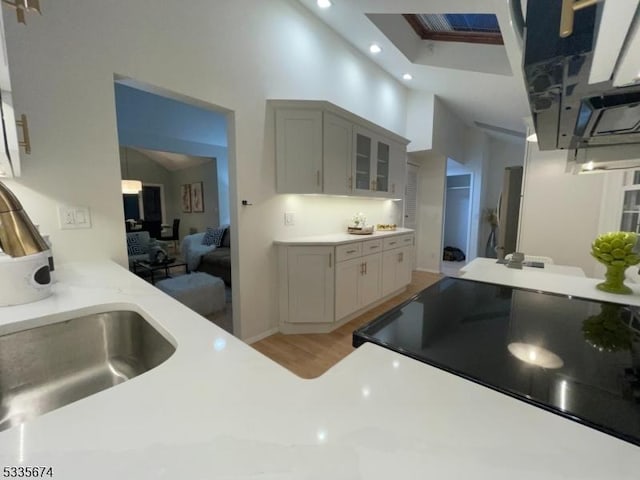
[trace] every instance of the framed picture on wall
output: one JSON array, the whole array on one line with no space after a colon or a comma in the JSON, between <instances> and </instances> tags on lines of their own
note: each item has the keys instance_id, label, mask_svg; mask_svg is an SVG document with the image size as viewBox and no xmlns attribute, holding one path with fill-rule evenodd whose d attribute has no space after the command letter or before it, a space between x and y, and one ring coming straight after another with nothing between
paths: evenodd
<instances>
[{"instance_id":1,"label":"framed picture on wall","mask_svg":"<svg viewBox=\"0 0 640 480\"><path fill-rule=\"evenodd\" d=\"M181 189L182 211L185 213L189 213L192 211L191 200L191 184L182 184Z\"/></svg>"},{"instance_id":2,"label":"framed picture on wall","mask_svg":"<svg viewBox=\"0 0 640 480\"><path fill-rule=\"evenodd\" d=\"M204 212L203 193L203 182L196 182L191 184L191 202L192 212L196 213L200 213Z\"/></svg>"}]
</instances>

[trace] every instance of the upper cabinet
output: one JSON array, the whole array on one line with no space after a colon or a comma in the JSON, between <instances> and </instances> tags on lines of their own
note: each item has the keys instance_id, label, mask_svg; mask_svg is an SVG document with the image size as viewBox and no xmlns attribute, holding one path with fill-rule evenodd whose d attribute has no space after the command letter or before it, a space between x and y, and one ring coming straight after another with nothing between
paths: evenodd
<instances>
[{"instance_id":1,"label":"upper cabinet","mask_svg":"<svg viewBox=\"0 0 640 480\"><path fill-rule=\"evenodd\" d=\"M0 40L2 44L0 47L0 96L1 122L3 134L3 145L0 149L0 177L17 177L21 175L20 162L20 147L24 147L26 153L30 153L30 144L29 140L27 119L25 115L16 118L13 103L5 36L4 21L0 10ZM18 126L22 131L22 140L19 140L18 133Z\"/></svg>"},{"instance_id":2,"label":"upper cabinet","mask_svg":"<svg viewBox=\"0 0 640 480\"><path fill-rule=\"evenodd\" d=\"M275 110L276 132L277 193L319 193L335 195L352 195L395 198L403 193L406 164L406 139L326 102L310 101L270 101Z\"/></svg>"}]
</instances>

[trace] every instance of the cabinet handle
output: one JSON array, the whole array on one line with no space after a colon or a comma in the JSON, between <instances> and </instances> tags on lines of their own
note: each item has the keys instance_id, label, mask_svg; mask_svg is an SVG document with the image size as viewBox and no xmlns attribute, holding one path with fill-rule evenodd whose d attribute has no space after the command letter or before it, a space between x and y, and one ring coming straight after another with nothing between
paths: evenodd
<instances>
[{"instance_id":1,"label":"cabinet handle","mask_svg":"<svg viewBox=\"0 0 640 480\"><path fill-rule=\"evenodd\" d=\"M353 190L353 176L350 176L348 179L348 188L350 191Z\"/></svg>"},{"instance_id":2,"label":"cabinet handle","mask_svg":"<svg viewBox=\"0 0 640 480\"><path fill-rule=\"evenodd\" d=\"M364 263L361 263L360 266L361 267L360 270L360 274L363 275L364 275Z\"/></svg>"},{"instance_id":3,"label":"cabinet handle","mask_svg":"<svg viewBox=\"0 0 640 480\"><path fill-rule=\"evenodd\" d=\"M329 256L329 268L332 268L332 253L330 253Z\"/></svg>"},{"instance_id":4,"label":"cabinet handle","mask_svg":"<svg viewBox=\"0 0 640 480\"><path fill-rule=\"evenodd\" d=\"M358 251L356 250L349 250L345 252L348 254L356 253Z\"/></svg>"},{"instance_id":5,"label":"cabinet handle","mask_svg":"<svg viewBox=\"0 0 640 480\"><path fill-rule=\"evenodd\" d=\"M563 0L561 8L561 19L559 36L563 39L572 35L574 27L574 20L575 12L582 9L596 4L600 0Z\"/></svg>"},{"instance_id":6,"label":"cabinet handle","mask_svg":"<svg viewBox=\"0 0 640 480\"><path fill-rule=\"evenodd\" d=\"M368 248L373 249L379 248L379 245L372 245Z\"/></svg>"},{"instance_id":7,"label":"cabinet handle","mask_svg":"<svg viewBox=\"0 0 640 480\"><path fill-rule=\"evenodd\" d=\"M31 152L29 129L26 115L22 114L19 120L16 121L16 125L22 129L23 136L23 140L18 142L19 146L24 147L25 154L30 154Z\"/></svg>"},{"instance_id":8,"label":"cabinet handle","mask_svg":"<svg viewBox=\"0 0 640 480\"><path fill-rule=\"evenodd\" d=\"M364 273L366 276L367 272L367 262L365 262L364 265Z\"/></svg>"},{"instance_id":9,"label":"cabinet handle","mask_svg":"<svg viewBox=\"0 0 640 480\"><path fill-rule=\"evenodd\" d=\"M389 245L394 245L398 242L395 241L394 242L390 242Z\"/></svg>"},{"instance_id":10,"label":"cabinet handle","mask_svg":"<svg viewBox=\"0 0 640 480\"><path fill-rule=\"evenodd\" d=\"M399 262L403 262L403 252L400 252L398 255L398 260Z\"/></svg>"},{"instance_id":11,"label":"cabinet handle","mask_svg":"<svg viewBox=\"0 0 640 480\"><path fill-rule=\"evenodd\" d=\"M316 175L316 181L318 186L320 186L320 172L321 171L317 170Z\"/></svg>"}]
</instances>

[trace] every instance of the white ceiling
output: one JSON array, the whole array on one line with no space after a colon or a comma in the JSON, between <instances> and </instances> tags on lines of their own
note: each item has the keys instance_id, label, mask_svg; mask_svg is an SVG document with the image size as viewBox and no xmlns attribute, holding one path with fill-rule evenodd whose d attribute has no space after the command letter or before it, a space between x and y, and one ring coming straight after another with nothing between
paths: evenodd
<instances>
[{"instance_id":1,"label":"white ceiling","mask_svg":"<svg viewBox=\"0 0 640 480\"><path fill-rule=\"evenodd\" d=\"M466 123L471 126L478 122L520 132L525 132L524 118L530 116L521 69L521 48L512 27L507 0L334 0L331 8L319 10L315 0L298 0L356 48L409 88L436 94ZM449 46L444 42L422 41L407 23L406 32L384 28L393 37L396 44L379 29L367 15L380 19L377 14L400 14L405 13L493 13L497 15L505 45L488 53L487 46L468 44ZM367 49L372 42L378 43L384 50L374 57ZM401 79L405 71L413 75L413 80L406 82ZM455 59L447 63L444 59L455 55ZM429 63L429 51L436 57ZM481 69L482 62L486 62L487 66ZM389 23L393 23L393 18L389 17ZM488 70L501 73L487 73Z\"/></svg>"},{"instance_id":2,"label":"white ceiling","mask_svg":"<svg viewBox=\"0 0 640 480\"><path fill-rule=\"evenodd\" d=\"M131 147L134 150L146 156L166 169L170 171L176 171L200 165L212 161L212 159L207 157L203 157L167 152Z\"/></svg>"}]
</instances>

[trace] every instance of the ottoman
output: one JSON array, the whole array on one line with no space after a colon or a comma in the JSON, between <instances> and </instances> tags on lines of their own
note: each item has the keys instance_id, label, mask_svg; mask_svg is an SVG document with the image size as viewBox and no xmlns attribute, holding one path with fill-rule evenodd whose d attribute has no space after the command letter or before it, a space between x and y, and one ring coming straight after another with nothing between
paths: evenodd
<instances>
[{"instance_id":1,"label":"ottoman","mask_svg":"<svg viewBox=\"0 0 640 480\"><path fill-rule=\"evenodd\" d=\"M221 310L225 309L225 286L223 280L217 277L201 272L197 272L170 278L156 282L155 286L193 310L202 315L208 315Z\"/></svg>"}]
</instances>

